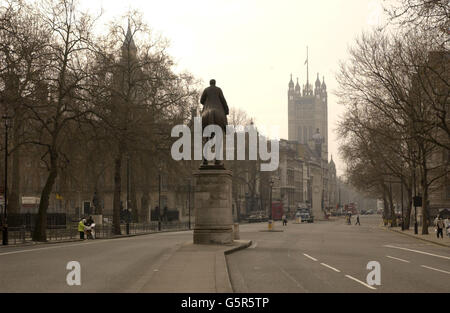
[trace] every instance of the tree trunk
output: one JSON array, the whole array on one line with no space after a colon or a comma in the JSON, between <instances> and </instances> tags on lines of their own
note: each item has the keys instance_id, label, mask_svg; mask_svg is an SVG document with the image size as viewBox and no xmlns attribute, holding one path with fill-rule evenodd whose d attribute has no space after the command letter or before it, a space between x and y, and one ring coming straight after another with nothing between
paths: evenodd
<instances>
[{"instance_id":1,"label":"tree trunk","mask_svg":"<svg viewBox=\"0 0 450 313\"><path fill-rule=\"evenodd\" d=\"M121 172L122 160L122 156L120 153L119 156L115 158L115 166L114 183L114 187L113 210L113 234L116 235L121 235L120 220L120 213L121 205L120 207L121 197Z\"/></svg>"},{"instance_id":2,"label":"tree trunk","mask_svg":"<svg viewBox=\"0 0 450 313\"><path fill-rule=\"evenodd\" d=\"M411 215L413 201L412 196L412 189L408 187L406 188L407 192L408 204L406 208L406 214L404 211L405 224L404 222L404 227L407 231L409 229L411 220L410 221Z\"/></svg>"},{"instance_id":3,"label":"tree trunk","mask_svg":"<svg viewBox=\"0 0 450 313\"><path fill-rule=\"evenodd\" d=\"M429 217L428 210L428 188L427 175L428 170L425 168L424 170L422 182L423 197L422 200L422 235L426 235L429 233L428 230L428 225L429 225L428 221Z\"/></svg>"},{"instance_id":4,"label":"tree trunk","mask_svg":"<svg viewBox=\"0 0 450 313\"><path fill-rule=\"evenodd\" d=\"M428 221L429 217L428 210L428 171L426 154L424 153L423 152L422 163L422 176L421 183L423 192L422 205L422 235L424 235L428 234ZM422 148L422 151L425 151L425 148Z\"/></svg>"},{"instance_id":5,"label":"tree trunk","mask_svg":"<svg viewBox=\"0 0 450 313\"><path fill-rule=\"evenodd\" d=\"M47 241L46 237L47 219L47 211L49 204L49 197L53 188L57 175L57 154L54 152L50 152L50 171L45 185L42 191L39 206L39 211L34 230L32 237L32 241L38 241L43 242Z\"/></svg>"},{"instance_id":6,"label":"tree trunk","mask_svg":"<svg viewBox=\"0 0 450 313\"><path fill-rule=\"evenodd\" d=\"M382 189L383 187L383 207L384 205L383 218L384 220L388 220L389 218L390 213L389 212L389 208L386 193L387 195L386 188L383 183Z\"/></svg>"},{"instance_id":7,"label":"tree trunk","mask_svg":"<svg viewBox=\"0 0 450 313\"><path fill-rule=\"evenodd\" d=\"M11 187L8 199L8 213L20 213L20 160L19 162L20 156L19 149L16 149L12 154L12 178Z\"/></svg>"},{"instance_id":8,"label":"tree trunk","mask_svg":"<svg viewBox=\"0 0 450 313\"><path fill-rule=\"evenodd\" d=\"M133 162L134 158L131 158L130 161L130 203L132 211L132 222L137 223L139 220L139 215L137 203L136 188L136 182L135 175L136 173L132 170L134 169Z\"/></svg>"},{"instance_id":9,"label":"tree trunk","mask_svg":"<svg viewBox=\"0 0 450 313\"><path fill-rule=\"evenodd\" d=\"M391 227L396 227L397 225L396 220L396 216L394 208L393 197L393 196L391 191L388 191L389 201L390 210L391 222Z\"/></svg>"},{"instance_id":10,"label":"tree trunk","mask_svg":"<svg viewBox=\"0 0 450 313\"><path fill-rule=\"evenodd\" d=\"M141 208L139 216L140 216L140 222L147 222L149 219L149 215L148 217L149 212L150 198L149 196L150 192L150 180L149 173L148 169L145 168L145 164L141 158L141 165L143 166L144 170L143 184L141 202Z\"/></svg>"}]
</instances>

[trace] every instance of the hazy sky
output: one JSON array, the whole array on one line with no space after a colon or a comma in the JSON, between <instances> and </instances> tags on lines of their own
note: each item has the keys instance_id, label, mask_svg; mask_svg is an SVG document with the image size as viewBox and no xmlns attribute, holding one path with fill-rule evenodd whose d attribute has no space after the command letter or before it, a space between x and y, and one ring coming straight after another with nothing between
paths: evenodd
<instances>
[{"instance_id":1,"label":"hazy sky","mask_svg":"<svg viewBox=\"0 0 450 313\"><path fill-rule=\"evenodd\" d=\"M270 127L277 124L280 128L279 138L288 138L287 91L290 74L293 74L294 81L298 77L302 87L306 80L306 46L309 46L309 64L310 82L314 82L319 71L321 80L324 75L329 97L328 109L329 133L329 156L333 155L339 175L343 173L344 165L338 158L338 145L334 131L338 118L343 112L343 107L337 104L337 99L332 93L336 86L334 76L338 69L338 61L347 58L347 48L364 29L369 29L381 21L383 13L380 0L208 0L81 0L82 6L90 9L93 13L98 12L102 6L105 11L102 21L123 15L130 9L138 9L143 12L146 21L152 29L169 39L171 43L169 51L177 63L178 70L187 70L203 81L206 88L211 78L215 78L219 87L223 90L229 106L243 109L254 118L257 126Z\"/></svg>"}]
</instances>

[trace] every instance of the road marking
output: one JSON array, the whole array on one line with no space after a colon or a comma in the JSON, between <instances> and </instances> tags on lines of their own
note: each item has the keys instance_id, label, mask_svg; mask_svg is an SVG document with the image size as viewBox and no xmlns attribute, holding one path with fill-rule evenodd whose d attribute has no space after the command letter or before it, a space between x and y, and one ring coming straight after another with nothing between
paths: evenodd
<instances>
[{"instance_id":1,"label":"road marking","mask_svg":"<svg viewBox=\"0 0 450 313\"><path fill-rule=\"evenodd\" d=\"M23 253L36 251L53 249L67 247L72 247L76 246L92 244L97 243L101 243L99 242L93 242L89 243L72 244L68 245L61 245L49 247L32 249L23 250L0 253L0 256L7 255Z\"/></svg>"},{"instance_id":2,"label":"road marking","mask_svg":"<svg viewBox=\"0 0 450 313\"><path fill-rule=\"evenodd\" d=\"M353 277L349 275L345 275L346 277L351 279L357 282L358 282L363 285L369 288L370 289L376 290L377 289L373 287Z\"/></svg>"},{"instance_id":3,"label":"road marking","mask_svg":"<svg viewBox=\"0 0 450 313\"><path fill-rule=\"evenodd\" d=\"M303 255L309 258L314 261L318 261L318 260L312 257L307 254L303 253Z\"/></svg>"},{"instance_id":4,"label":"road marking","mask_svg":"<svg viewBox=\"0 0 450 313\"><path fill-rule=\"evenodd\" d=\"M295 279L288 273L287 273L283 268L279 267L280 271L287 277L294 282L297 286L298 287L302 288L306 293L308 291Z\"/></svg>"},{"instance_id":5,"label":"road marking","mask_svg":"<svg viewBox=\"0 0 450 313\"><path fill-rule=\"evenodd\" d=\"M397 260L408 263L410 263L410 261L394 257L387 255L386 256L386 257Z\"/></svg>"},{"instance_id":6,"label":"road marking","mask_svg":"<svg viewBox=\"0 0 450 313\"><path fill-rule=\"evenodd\" d=\"M324 263L320 263L320 264L333 270L337 272L339 272L341 271L331 266Z\"/></svg>"},{"instance_id":7,"label":"road marking","mask_svg":"<svg viewBox=\"0 0 450 313\"><path fill-rule=\"evenodd\" d=\"M450 275L450 272L438 269L423 265L420 266L426 268L433 270L445 273Z\"/></svg>"},{"instance_id":8,"label":"road marking","mask_svg":"<svg viewBox=\"0 0 450 313\"><path fill-rule=\"evenodd\" d=\"M418 253L428 255L442 258L450 260L450 257L434 254L417 250L410 249L401 247L398 247L390 245L385 245L385 247L392 248L394 248L409 251Z\"/></svg>"}]
</instances>

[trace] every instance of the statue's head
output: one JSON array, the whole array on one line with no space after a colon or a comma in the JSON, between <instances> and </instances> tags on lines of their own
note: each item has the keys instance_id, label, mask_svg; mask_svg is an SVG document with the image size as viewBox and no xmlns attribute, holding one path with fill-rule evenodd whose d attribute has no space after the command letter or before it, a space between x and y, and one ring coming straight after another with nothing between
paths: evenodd
<instances>
[{"instance_id":1,"label":"statue's head","mask_svg":"<svg viewBox=\"0 0 450 313\"><path fill-rule=\"evenodd\" d=\"M217 85L216 84L216 83L215 79L211 79L210 81L210 85L213 86Z\"/></svg>"}]
</instances>

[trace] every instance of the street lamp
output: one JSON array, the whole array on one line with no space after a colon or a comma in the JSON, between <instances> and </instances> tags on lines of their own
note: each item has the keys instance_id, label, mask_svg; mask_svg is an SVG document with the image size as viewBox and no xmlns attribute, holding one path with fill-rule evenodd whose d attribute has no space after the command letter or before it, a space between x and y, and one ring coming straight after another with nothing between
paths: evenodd
<instances>
[{"instance_id":1,"label":"street lamp","mask_svg":"<svg viewBox=\"0 0 450 313\"><path fill-rule=\"evenodd\" d=\"M161 231L161 175L162 165L160 161L158 168L159 172L158 173L158 179L159 183L158 188L158 230Z\"/></svg>"},{"instance_id":2,"label":"street lamp","mask_svg":"<svg viewBox=\"0 0 450 313\"><path fill-rule=\"evenodd\" d=\"M188 178L188 203L189 225L189 231L191 228L191 180L192 179Z\"/></svg>"},{"instance_id":3,"label":"street lamp","mask_svg":"<svg viewBox=\"0 0 450 313\"><path fill-rule=\"evenodd\" d=\"M8 174L7 175L8 165L8 121L9 117L5 115L3 118L5 121L5 152L4 161L5 171L4 184L5 182L4 191L4 211L2 225L2 244L4 245L8 245L8 235L7 214L7 184L8 184L7 180Z\"/></svg>"},{"instance_id":4,"label":"street lamp","mask_svg":"<svg viewBox=\"0 0 450 313\"><path fill-rule=\"evenodd\" d=\"M404 230L404 212L403 189L403 177L401 172L401 180L400 184L401 188L401 228L403 232Z\"/></svg>"},{"instance_id":5,"label":"street lamp","mask_svg":"<svg viewBox=\"0 0 450 313\"><path fill-rule=\"evenodd\" d=\"M130 201L130 196L129 198L130 190L130 156L131 155L127 154L127 190L126 209L126 214L127 212L126 220L126 234L129 235L130 221L130 205L129 207Z\"/></svg>"},{"instance_id":6,"label":"street lamp","mask_svg":"<svg viewBox=\"0 0 450 313\"><path fill-rule=\"evenodd\" d=\"M270 187L270 192L269 209L269 219L268 226L269 230L272 230L272 226L273 222L272 217L272 191L274 183L272 178L269 183Z\"/></svg>"}]
</instances>

